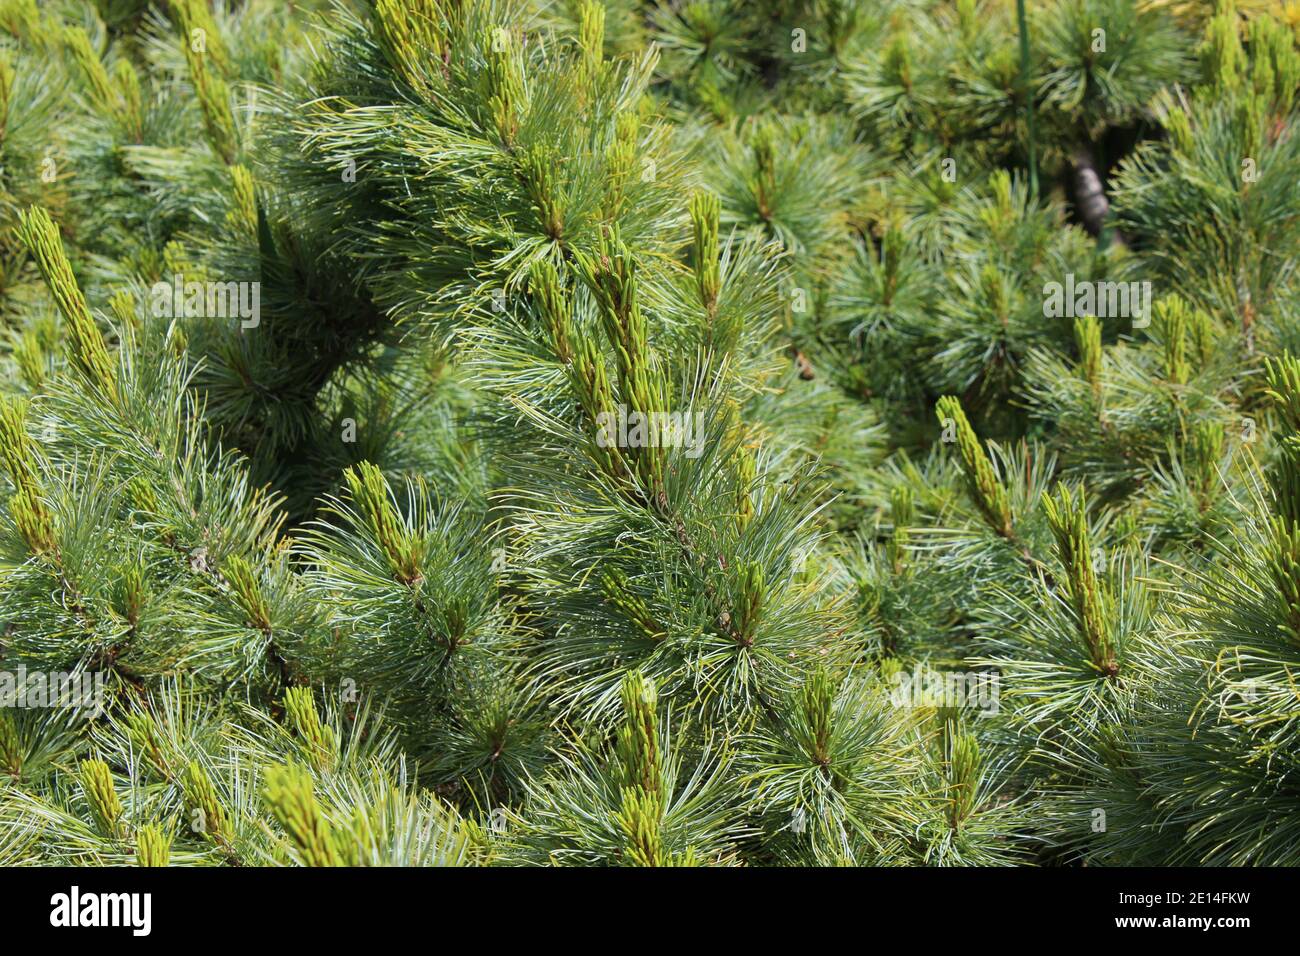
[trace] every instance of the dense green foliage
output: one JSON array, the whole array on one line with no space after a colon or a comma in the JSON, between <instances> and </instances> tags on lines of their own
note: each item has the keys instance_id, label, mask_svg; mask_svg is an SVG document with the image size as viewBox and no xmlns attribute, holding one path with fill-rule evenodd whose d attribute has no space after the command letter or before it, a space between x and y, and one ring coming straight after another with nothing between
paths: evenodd
<instances>
[{"instance_id":1,"label":"dense green foliage","mask_svg":"<svg viewBox=\"0 0 1300 956\"><path fill-rule=\"evenodd\" d=\"M1300 359L1300 18L1293 4L1220 0L1038 0L1021 24L1004 0L215 0L0 0L0 864L1300 865ZM94 700L31 692L68 673Z\"/></svg>"}]
</instances>

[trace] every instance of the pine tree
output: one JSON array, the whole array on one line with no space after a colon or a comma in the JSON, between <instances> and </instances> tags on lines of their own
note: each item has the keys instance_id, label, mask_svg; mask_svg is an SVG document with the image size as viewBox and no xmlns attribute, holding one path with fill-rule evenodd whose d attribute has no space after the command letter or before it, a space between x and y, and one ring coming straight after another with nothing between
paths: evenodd
<instances>
[{"instance_id":1,"label":"pine tree","mask_svg":"<svg viewBox=\"0 0 1300 956\"><path fill-rule=\"evenodd\" d=\"M1300 639L1300 292L1296 275L1300 31L1284 4L1253 2L721 0L385 0L126 3L2 0L0 16L0 863L121 865L1296 865L1297 725L1293 679Z\"/></svg>"}]
</instances>

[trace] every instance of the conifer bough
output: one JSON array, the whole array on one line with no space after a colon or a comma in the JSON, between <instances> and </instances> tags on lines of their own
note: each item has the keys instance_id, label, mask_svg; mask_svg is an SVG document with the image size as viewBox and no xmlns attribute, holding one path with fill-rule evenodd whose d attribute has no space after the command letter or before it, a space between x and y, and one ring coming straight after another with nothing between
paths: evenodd
<instances>
[{"instance_id":1,"label":"conifer bough","mask_svg":"<svg viewBox=\"0 0 1300 956\"><path fill-rule=\"evenodd\" d=\"M1041 0L776 3L414 0L135 4L9 0L0 24L0 865L281 866L1071 866L1300 864L1295 683L1300 654L1300 156L1297 33L1282 4ZM193 282L257 290L258 322L202 298L155 311L152 290ZM1053 315L1048 288L1095 291L1088 314ZM610 416L691 423L690 441L670 430L606 429ZM1149 286L1151 303L1100 292Z\"/></svg>"}]
</instances>

